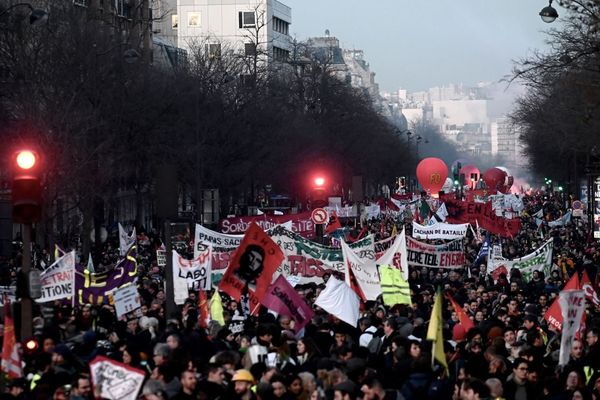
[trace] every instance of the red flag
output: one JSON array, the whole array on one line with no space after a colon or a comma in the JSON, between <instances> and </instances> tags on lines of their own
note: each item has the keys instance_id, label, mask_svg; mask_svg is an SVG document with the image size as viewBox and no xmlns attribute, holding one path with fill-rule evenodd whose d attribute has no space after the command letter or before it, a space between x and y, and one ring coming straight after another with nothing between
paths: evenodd
<instances>
[{"instance_id":1,"label":"red flag","mask_svg":"<svg viewBox=\"0 0 600 400\"><path fill-rule=\"evenodd\" d=\"M274 274L284 258L284 254L280 248L256 223L252 222L247 230L241 243L234 255L218 287L239 302L243 291L247 288L250 299L250 311L256 312L262 298L270 285Z\"/></svg>"},{"instance_id":2,"label":"red flag","mask_svg":"<svg viewBox=\"0 0 600 400\"><path fill-rule=\"evenodd\" d=\"M544 318L547 322L555 327L559 330L561 330L563 321L561 309L558 299L557 296L548 309L544 316ZM580 289L580 283L579 278L576 272L567 283L563 289L564 290L575 290Z\"/></svg>"},{"instance_id":3,"label":"red flag","mask_svg":"<svg viewBox=\"0 0 600 400\"><path fill-rule=\"evenodd\" d=\"M584 269L581 280L581 287L585 292L586 299L590 300L595 306L600 306L600 299L595 288L588 275Z\"/></svg>"},{"instance_id":4,"label":"red flag","mask_svg":"<svg viewBox=\"0 0 600 400\"><path fill-rule=\"evenodd\" d=\"M17 342L14 327L14 323L11 315L10 314L10 302L5 298L4 315L5 315L4 322L4 332L2 353L1 366L1 370L7 374L11 379L15 379L23 377L23 373L19 346Z\"/></svg>"},{"instance_id":5,"label":"red flag","mask_svg":"<svg viewBox=\"0 0 600 400\"><path fill-rule=\"evenodd\" d=\"M206 291L200 289L199 294L199 305L198 303L199 311L199 326L204 329L208 328L209 312L209 308Z\"/></svg>"},{"instance_id":6,"label":"red flag","mask_svg":"<svg viewBox=\"0 0 600 400\"><path fill-rule=\"evenodd\" d=\"M470 329L475 327L474 323L468 316L464 309L455 301L448 291L446 294L447 299L449 300L453 307L465 332L468 332Z\"/></svg>"},{"instance_id":7,"label":"red flag","mask_svg":"<svg viewBox=\"0 0 600 400\"><path fill-rule=\"evenodd\" d=\"M328 224L325 230L325 233L329 235L337 230L342 228L342 226L339 220L335 211L333 211Z\"/></svg>"}]
</instances>

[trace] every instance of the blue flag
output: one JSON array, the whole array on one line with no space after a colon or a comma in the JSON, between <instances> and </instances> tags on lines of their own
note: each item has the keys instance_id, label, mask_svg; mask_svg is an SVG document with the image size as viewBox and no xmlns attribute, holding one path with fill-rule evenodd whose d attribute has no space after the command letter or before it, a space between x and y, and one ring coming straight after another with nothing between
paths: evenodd
<instances>
[{"instance_id":1,"label":"blue flag","mask_svg":"<svg viewBox=\"0 0 600 400\"><path fill-rule=\"evenodd\" d=\"M478 265L482 262L485 257L488 257L490 248L490 235L488 232L485 239L475 260L473 263L473 267Z\"/></svg>"}]
</instances>

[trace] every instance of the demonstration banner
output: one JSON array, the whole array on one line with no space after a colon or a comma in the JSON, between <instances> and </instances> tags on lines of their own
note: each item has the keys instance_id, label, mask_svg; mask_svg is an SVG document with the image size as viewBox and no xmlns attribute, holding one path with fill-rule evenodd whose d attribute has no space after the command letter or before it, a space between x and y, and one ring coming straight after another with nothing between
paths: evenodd
<instances>
[{"instance_id":1,"label":"demonstration banner","mask_svg":"<svg viewBox=\"0 0 600 400\"><path fill-rule=\"evenodd\" d=\"M562 290L559 294L559 303L562 311L563 327L561 334L561 341L559 357L559 365L564 365L569 362L572 345L576 334L579 329L585 309L585 292L582 290Z\"/></svg>"},{"instance_id":2,"label":"demonstration banner","mask_svg":"<svg viewBox=\"0 0 600 400\"><path fill-rule=\"evenodd\" d=\"M377 269L374 250L372 251L373 257L365 259L360 257L342 240L341 247L344 261L347 267L354 277L361 291L364 296L363 300L368 301L370 300L375 301L381 293L380 279Z\"/></svg>"},{"instance_id":3,"label":"demonstration banner","mask_svg":"<svg viewBox=\"0 0 600 400\"><path fill-rule=\"evenodd\" d=\"M82 266L77 266L75 276L76 300L76 304L81 305L88 303L94 305L104 304L108 301L106 293L114 290L120 287L135 282L137 277L136 246L134 245L129 250L126 257L119 262L112 270L100 273L91 273Z\"/></svg>"},{"instance_id":4,"label":"demonstration banner","mask_svg":"<svg viewBox=\"0 0 600 400\"><path fill-rule=\"evenodd\" d=\"M462 268L465 264L465 258L463 240L461 239L452 241L448 243L439 245L433 245L420 242L410 237L406 237L408 260L408 265L435 268L455 269Z\"/></svg>"},{"instance_id":5,"label":"demonstration banner","mask_svg":"<svg viewBox=\"0 0 600 400\"><path fill-rule=\"evenodd\" d=\"M211 275L211 265L212 263L211 248L210 244L204 253L199 253L198 257L192 260L185 259L174 250L172 253L178 257L173 257L175 276L186 281L188 286L188 289L193 291L204 290L210 290L212 286Z\"/></svg>"},{"instance_id":6,"label":"demonstration banner","mask_svg":"<svg viewBox=\"0 0 600 400\"><path fill-rule=\"evenodd\" d=\"M261 301L262 304L267 308L280 314L288 316L293 319L295 323L294 328L295 332L301 331L307 323L309 323L314 315L313 310L282 275L279 276L268 289Z\"/></svg>"},{"instance_id":7,"label":"demonstration banner","mask_svg":"<svg viewBox=\"0 0 600 400\"><path fill-rule=\"evenodd\" d=\"M542 271L549 272L552 264L553 239L550 239L532 253L517 259L508 260L498 256L496 251L492 251L489 257L488 264L488 274L491 274L496 281L500 274L503 273L510 277L510 271L514 268L518 269L521 273L523 279L527 282L531 279L531 274L535 271Z\"/></svg>"},{"instance_id":8,"label":"demonstration banner","mask_svg":"<svg viewBox=\"0 0 600 400\"><path fill-rule=\"evenodd\" d=\"M400 270L405 281L408 281L409 274L407 249L406 244L406 235L404 227L402 232L394 237L375 243L376 258L377 258L376 264L381 265L386 265L391 266ZM391 245L386 246L387 243L391 243Z\"/></svg>"},{"instance_id":9,"label":"demonstration banner","mask_svg":"<svg viewBox=\"0 0 600 400\"><path fill-rule=\"evenodd\" d=\"M266 292L273 279L273 275L283 260L284 255L280 247L256 224L252 223L246 232L242 241L236 252L219 285L219 289L225 292L233 298L240 302L241 296L248 293L250 302L250 310L253 314L259 302Z\"/></svg>"},{"instance_id":10,"label":"demonstration banner","mask_svg":"<svg viewBox=\"0 0 600 400\"><path fill-rule=\"evenodd\" d=\"M99 398L112 400L136 400L145 378L145 372L130 366L102 356L97 356L89 364L92 382L94 387L94 392L97 393Z\"/></svg>"},{"instance_id":11,"label":"demonstration banner","mask_svg":"<svg viewBox=\"0 0 600 400\"><path fill-rule=\"evenodd\" d=\"M186 299L189 297L189 293L187 280L179 277L179 260L182 258L177 251L173 248L172 255L172 272L174 288L174 300L175 304L180 305L184 304Z\"/></svg>"},{"instance_id":12,"label":"demonstration banner","mask_svg":"<svg viewBox=\"0 0 600 400\"><path fill-rule=\"evenodd\" d=\"M314 224L311 218L311 211L298 214L291 214L279 216L269 215L236 217L224 219L220 221L220 231L229 235L244 234L253 221L265 231L273 228L278 225L288 222L292 222L292 231L306 238L314 238Z\"/></svg>"},{"instance_id":13,"label":"demonstration banner","mask_svg":"<svg viewBox=\"0 0 600 400\"><path fill-rule=\"evenodd\" d=\"M324 246L304 238L297 234L282 227L276 227L271 231L271 236L284 253L285 259L277 271L286 277L291 276L296 276L300 277L298 284L305 284L313 282L318 284L323 282L323 275L335 271L343 274L345 270L343 257L341 249L332 247ZM349 245L361 260L375 260L373 236L368 236L360 240Z\"/></svg>"},{"instance_id":14,"label":"demonstration banner","mask_svg":"<svg viewBox=\"0 0 600 400\"><path fill-rule=\"evenodd\" d=\"M41 297L35 300L40 303L69 298L75 295L74 289L75 287L74 281L75 277L75 251L72 251L62 256L49 267L40 274L41 292Z\"/></svg>"},{"instance_id":15,"label":"demonstration banner","mask_svg":"<svg viewBox=\"0 0 600 400\"><path fill-rule=\"evenodd\" d=\"M140 297L137 288L135 284L132 284L119 288L114 292L113 297L117 318L118 318L141 307Z\"/></svg>"},{"instance_id":16,"label":"demonstration banner","mask_svg":"<svg viewBox=\"0 0 600 400\"><path fill-rule=\"evenodd\" d=\"M451 240L464 238L467 232L469 225L468 223L462 224L458 224L436 223L432 225L425 226L413 221L413 228L412 237L418 239L424 239L428 240L437 239Z\"/></svg>"},{"instance_id":17,"label":"demonstration banner","mask_svg":"<svg viewBox=\"0 0 600 400\"><path fill-rule=\"evenodd\" d=\"M447 197L443 197L448 213L447 222L456 224L463 223L468 223L474 225L478 222L480 227L491 233L504 237L515 236L519 233L521 225L518 217L510 219L496 215L492 208L491 202L484 203L461 201Z\"/></svg>"}]
</instances>

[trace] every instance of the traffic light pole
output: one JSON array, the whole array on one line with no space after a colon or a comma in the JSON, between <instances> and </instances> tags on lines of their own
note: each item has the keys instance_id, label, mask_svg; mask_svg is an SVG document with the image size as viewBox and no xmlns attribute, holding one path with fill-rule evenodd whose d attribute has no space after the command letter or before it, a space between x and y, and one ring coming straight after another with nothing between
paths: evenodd
<instances>
[{"instance_id":1,"label":"traffic light pole","mask_svg":"<svg viewBox=\"0 0 600 400\"><path fill-rule=\"evenodd\" d=\"M177 310L177 306L175 303L174 294L173 258L171 221L167 219L164 224L166 255L165 283L166 311L167 318L170 318Z\"/></svg>"},{"instance_id":2,"label":"traffic light pole","mask_svg":"<svg viewBox=\"0 0 600 400\"><path fill-rule=\"evenodd\" d=\"M29 295L29 290L27 289L20 299L21 307L21 322L20 320L21 334L20 339L23 340L33 335L32 326L32 301ZM23 245L22 264L21 268L23 276L28 279L31 268L31 229L32 227L30 223L26 223L22 225L23 227L23 231L22 235L23 239Z\"/></svg>"}]
</instances>

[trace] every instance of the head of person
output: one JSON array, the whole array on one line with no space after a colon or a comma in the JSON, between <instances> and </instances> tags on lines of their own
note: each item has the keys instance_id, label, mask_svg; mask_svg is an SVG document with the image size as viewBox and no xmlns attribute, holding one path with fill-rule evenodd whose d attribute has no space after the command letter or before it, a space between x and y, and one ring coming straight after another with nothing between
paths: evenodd
<instances>
[{"instance_id":1,"label":"head of person","mask_svg":"<svg viewBox=\"0 0 600 400\"><path fill-rule=\"evenodd\" d=\"M351 380L346 380L337 384L333 387L334 391L334 400L356 400L357 397L356 394L357 389L355 384Z\"/></svg>"},{"instance_id":2,"label":"head of person","mask_svg":"<svg viewBox=\"0 0 600 400\"><path fill-rule=\"evenodd\" d=\"M197 380L196 375L194 371L186 370L185 370L181 373L180 380L182 388L182 389L186 394L190 394L194 392L196 388L197 382Z\"/></svg>"},{"instance_id":3,"label":"head of person","mask_svg":"<svg viewBox=\"0 0 600 400\"><path fill-rule=\"evenodd\" d=\"M586 335L586 342L589 347L593 346L598 342L599 334L600 336L600 331L596 328L592 328L590 329L589 329Z\"/></svg>"},{"instance_id":4,"label":"head of person","mask_svg":"<svg viewBox=\"0 0 600 400\"><path fill-rule=\"evenodd\" d=\"M502 398L503 396L503 386L502 381L501 381L497 378L490 378L485 382L488 387L490 391L490 397L495 399L498 398Z\"/></svg>"},{"instance_id":5,"label":"head of person","mask_svg":"<svg viewBox=\"0 0 600 400\"><path fill-rule=\"evenodd\" d=\"M254 378L250 371L243 369L237 370L232 379L232 381L234 384L234 391L238 396L242 396L246 394L250 391L252 386L254 382Z\"/></svg>"},{"instance_id":6,"label":"head of person","mask_svg":"<svg viewBox=\"0 0 600 400\"><path fill-rule=\"evenodd\" d=\"M518 357L513 363L513 373L514 377L520 381L524 381L526 380L529 369L529 361L522 357Z\"/></svg>"},{"instance_id":7,"label":"head of person","mask_svg":"<svg viewBox=\"0 0 600 400\"><path fill-rule=\"evenodd\" d=\"M382 384L377 378L373 377L369 377L362 382L361 391L363 394L363 400L377 400L382 399L385 395L385 391Z\"/></svg>"},{"instance_id":8,"label":"head of person","mask_svg":"<svg viewBox=\"0 0 600 400\"><path fill-rule=\"evenodd\" d=\"M461 391L461 400L474 400L485 399L490 396L490 390L488 386L483 382L477 379L470 378L463 381Z\"/></svg>"},{"instance_id":9,"label":"head of person","mask_svg":"<svg viewBox=\"0 0 600 400\"><path fill-rule=\"evenodd\" d=\"M573 370L568 373L566 377L565 388L572 391L576 389L581 388L585 386L585 382L583 378L579 372L575 370Z\"/></svg>"},{"instance_id":10,"label":"head of person","mask_svg":"<svg viewBox=\"0 0 600 400\"><path fill-rule=\"evenodd\" d=\"M225 376L225 372L223 368L219 365L215 363L210 363L207 368L207 381L222 385L224 384Z\"/></svg>"},{"instance_id":11,"label":"head of person","mask_svg":"<svg viewBox=\"0 0 600 400\"><path fill-rule=\"evenodd\" d=\"M166 342L167 344L170 349L173 350L177 349L181 344L181 339L179 335L175 333L172 333L167 337Z\"/></svg>"},{"instance_id":12,"label":"head of person","mask_svg":"<svg viewBox=\"0 0 600 400\"><path fill-rule=\"evenodd\" d=\"M574 340L571 349L571 357L576 360L580 359L583 355L584 349L583 343L582 342L578 340Z\"/></svg>"},{"instance_id":13,"label":"head of person","mask_svg":"<svg viewBox=\"0 0 600 400\"><path fill-rule=\"evenodd\" d=\"M273 376L272 376L269 382L270 382L271 387L273 394L274 398L283 398L287 391L286 379L281 375L277 374Z\"/></svg>"},{"instance_id":14,"label":"head of person","mask_svg":"<svg viewBox=\"0 0 600 400\"><path fill-rule=\"evenodd\" d=\"M390 317L385 321L383 329L384 331L385 336L388 337L390 336L397 330L398 326L396 319L392 317Z\"/></svg>"},{"instance_id":15,"label":"head of person","mask_svg":"<svg viewBox=\"0 0 600 400\"><path fill-rule=\"evenodd\" d=\"M165 364L171 352L171 349L168 344L164 343L159 343L155 345L153 355L153 360L155 365L157 366Z\"/></svg>"}]
</instances>

